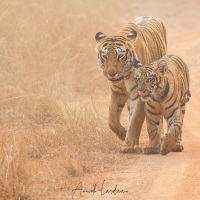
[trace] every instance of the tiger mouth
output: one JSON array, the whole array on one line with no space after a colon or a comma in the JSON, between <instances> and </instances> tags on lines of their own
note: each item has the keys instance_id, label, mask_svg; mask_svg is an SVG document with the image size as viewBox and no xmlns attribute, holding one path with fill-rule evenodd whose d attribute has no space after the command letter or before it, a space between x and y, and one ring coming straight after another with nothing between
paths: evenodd
<instances>
[{"instance_id":1,"label":"tiger mouth","mask_svg":"<svg viewBox=\"0 0 200 200\"><path fill-rule=\"evenodd\" d=\"M117 78L108 78L109 81L113 82L117 82L121 80L123 80L123 76L120 77L116 79Z\"/></svg>"},{"instance_id":2,"label":"tiger mouth","mask_svg":"<svg viewBox=\"0 0 200 200\"><path fill-rule=\"evenodd\" d=\"M148 100L151 94L149 91L143 92L138 91L138 93L142 100L144 101Z\"/></svg>"},{"instance_id":3,"label":"tiger mouth","mask_svg":"<svg viewBox=\"0 0 200 200\"><path fill-rule=\"evenodd\" d=\"M144 95L146 96L141 96L142 98L146 98L150 96L148 95Z\"/></svg>"}]
</instances>

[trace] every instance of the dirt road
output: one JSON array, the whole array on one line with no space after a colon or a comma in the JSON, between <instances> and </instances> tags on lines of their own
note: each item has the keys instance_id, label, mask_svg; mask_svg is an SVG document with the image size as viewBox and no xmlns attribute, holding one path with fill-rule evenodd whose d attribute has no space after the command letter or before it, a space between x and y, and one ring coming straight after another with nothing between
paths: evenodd
<instances>
[{"instance_id":1,"label":"dirt road","mask_svg":"<svg viewBox=\"0 0 200 200\"><path fill-rule=\"evenodd\" d=\"M184 151L181 153L170 153L166 156L158 155L145 155L123 154L119 154L121 160L113 168L119 167L117 171L113 170L106 174L105 189L114 189L117 183L118 185L118 189L128 191L127 193L119 194L106 194L104 195L96 194L84 199L92 199L123 200L121 199L132 200L136 199L141 200L187 200L189 199L196 200L200 199L200 158L199 154L200 144L199 124L200 104L200 88L200 62L199 58L200 52L200 26L199 22L200 16L200 2L195 0L187 1L137 1L138 8L137 15L150 15L157 16L162 19L166 25L168 36L168 47L169 53L173 53L182 57L189 66L191 82L190 90L191 88L192 97L186 108L186 115L183 128L183 139Z\"/></svg>"}]
</instances>

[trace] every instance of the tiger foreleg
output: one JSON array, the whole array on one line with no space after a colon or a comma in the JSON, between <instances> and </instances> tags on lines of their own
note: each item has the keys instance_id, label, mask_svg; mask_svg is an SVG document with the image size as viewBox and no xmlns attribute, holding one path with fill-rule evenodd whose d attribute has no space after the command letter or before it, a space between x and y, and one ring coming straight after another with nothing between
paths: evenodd
<instances>
[{"instance_id":1,"label":"tiger foreleg","mask_svg":"<svg viewBox=\"0 0 200 200\"><path fill-rule=\"evenodd\" d=\"M160 151L162 155L165 155L170 152L174 149L176 144L178 140L181 136L182 128L182 123L183 121L180 115L180 111L178 108L174 113L174 115L167 120L168 122L168 130L166 134L161 138L161 149Z\"/></svg>"},{"instance_id":2,"label":"tiger foreleg","mask_svg":"<svg viewBox=\"0 0 200 200\"><path fill-rule=\"evenodd\" d=\"M126 134L126 129L121 125L120 120L121 113L126 102L128 98L127 95L118 93L113 91L114 90L110 89L109 110L109 114L108 121L110 129L122 140L124 141Z\"/></svg>"},{"instance_id":3,"label":"tiger foreleg","mask_svg":"<svg viewBox=\"0 0 200 200\"><path fill-rule=\"evenodd\" d=\"M145 154L159 154L160 152L161 136L163 132L163 121L161 116L159 115L154 115L154 116L150 118L147 112L146 116L147 128L149 136L149 146L144 148L144 150L143 150Z\"/></svg>"},{"instance_id":4,"label":"tiger foreleg","mask_svg":"<svg viewBox=\"0 0 200 200\"><path fill-rule=\"evenodd\" d=\"M144 107L144 102L139 98L138 98L134 100L130 100L130 118L125 140L123 145L121 148L120 152L123 153L142 153L142 148L139 147L139 138L141 130L144 120L145 116Z\"/></svg>"}]
</instances>

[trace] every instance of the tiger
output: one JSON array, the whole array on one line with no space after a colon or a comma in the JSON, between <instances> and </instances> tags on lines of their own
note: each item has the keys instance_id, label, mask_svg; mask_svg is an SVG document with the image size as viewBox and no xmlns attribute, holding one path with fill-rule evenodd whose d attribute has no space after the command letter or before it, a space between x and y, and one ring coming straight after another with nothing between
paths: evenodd
<instances>
[{"instance_id":1,"label":"tiger","mask_svg":"<svg viewBox=\"0 0 200 200\"><path fill-rule=\"evenodd\" d=\"M143 16L135 19L133 22L129 23L120 29L115 35L107 36L103 33L99 32L95 35L96 43L96 50L98 54L98 61L100 68L107 79L109 83L109 110L108 123L110 128L123 142L120 152L125 153L134 152L135 146L137 150L139 143L139 138L141 130L145 117L144 108L144 104L136 91L137 86L134 78L132 76L133 86L129 88L125 86L124 80L129 79L133 71L137 68L145 64L147 64L159 59L165 55L167 51L167 35L165 26L158 18L151 16ZM120 122L120 117L123 109L128 99L129 99L129 108L130 118L127 132Z\"/></svg>"},{"instance_id":2,"label":"tiger","mask_svg":"<svg viewBox=\"0 0 200 200\"><path fill-rule=\"evenodd\" d=\"M175 55L167 55L156 61L139 68L135 72L135 78L136 80L138 93L141 99L141 100L145 102L145 111L147 126L149 137L149 146L144 149L144 153L149 154L160 153L163 155L165 155L172 151L180 152L184 149L181 143L182 129L183 121L185 113L185 107L191 96L189 88L189 72L188 67L181 58ZM167 123L167 131L164 135L160 133L159 128L160 120L164 117Z\"/></svg>"}]
</instances>

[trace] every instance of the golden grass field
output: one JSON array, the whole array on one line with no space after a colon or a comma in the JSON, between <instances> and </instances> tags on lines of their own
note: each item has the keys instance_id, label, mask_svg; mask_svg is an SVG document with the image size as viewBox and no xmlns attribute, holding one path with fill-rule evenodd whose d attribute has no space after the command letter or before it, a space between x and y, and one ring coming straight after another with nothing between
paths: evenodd
<instances>
[{"instance_id":1,"label":"golden grass field","mask_svg":"<svg viewBox=\"0 0 200 200\"><path fill-rule=\"evenodd\" d=\"M125 188L131 188L132 194L126 199L140 199L141 195L145 195L147 190L151 192L152 199L160 191L159 184L162 189L164 198L157 198L169 200L170 194L168 188L178 185L183 180L179 177L185 176L184 180L194 176L192 169L196 169L197 156L195 147L197 139L195 125L199 115L195 105L199 104L199 92L193 92L199 83L198 62L198 54L200 41L198 23L194 25L193 21L199 17L198 0L185 1L172 0L165 3L158 0L151 1L139 0L109 0L105 1L95 0L0 0L0 117L0 200L55 200L66 200L71 199L71 191L81 180L88 187L96 183L100 183L107 177L107 173L113 172L108 181L116 180ZM97 63L95 36L97 32L101 31L108 35L112 35L128 22L141 15L153 15L162 19L167 29L170 52L177 53L190 65L192 81L191 86L194 96L188 113L190 117L186 118L185 132L186 150L182 157L172 153L168 157L154 156L150 157L135 155L123 155L118 152L122 143L108 127L107 123L108 109L108 96L109 90L106 78L102 74ZM185 195L195 194L199 191L198 187L199 181L195 179L191 181L186 181L178 188L187 188ZM127 127L128 117L126 108L122 116L122 123ZM141 143L145 144L147 137L143 128ZM169 176L176 178L166 186L165 182ZM184 200L181 196L184 190L180 189L178 199ZM163 173L169 170L172 174ZM120 176L114 178L117 172ZM106 200L112 200L108 196ZM97 200L97 196L92 197ZM180 174L176 173L180 170Z\"/></svg>"},{"instance_id":2,"label":"golden grass field","mask_svg":"<svg viewBox=\"0 0 200 200\"><path fill-rule=\"evenodd\" d=\"M117 152L121 144L107 126L108 83L100 72L97 62L94 35L101 30L106 30L106 34L111 34L126 22L127 15L122 13L127 9L121 1L107 1L105 6L99 1L86 0L82 1L66 0L15 0L0 0L0 89L1 93L0 100L0 199L40 199L49 198L61 199L56 196L60 191L66 191L74 181L79 180L86 174L102 171L101 158L98 154ZM123 15L123 18L116 19L116 11L118 16ZM131 0L129 5L134 6ZM113 142L109 143L112 138Z\"/></svg>"}]
</instances>

